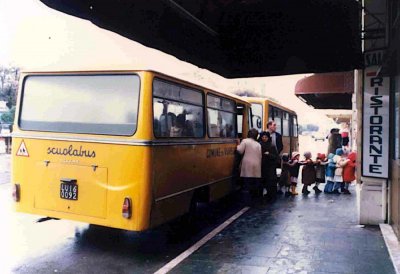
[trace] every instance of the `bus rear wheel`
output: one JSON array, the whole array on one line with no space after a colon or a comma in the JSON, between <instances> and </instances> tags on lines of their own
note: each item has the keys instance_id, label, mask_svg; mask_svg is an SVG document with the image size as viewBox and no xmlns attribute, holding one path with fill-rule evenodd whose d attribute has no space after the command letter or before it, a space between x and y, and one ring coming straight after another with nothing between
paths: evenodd
<instances>
[{"instance_id":1,"label":"bus rear wheel","mask_svg":"<svg viewBox=\"0 0 400 274\"><path fill-rule=\"evenodd\" d=\"M209 204L209 188L207 187L203 187L205 188L201 188L194 191L189 208L189 212L187 214L186 218L187 224L190 228L197 229L199 225L199 221L204 217L203 215L205 214Z\"/></svg>"}]
</instances>

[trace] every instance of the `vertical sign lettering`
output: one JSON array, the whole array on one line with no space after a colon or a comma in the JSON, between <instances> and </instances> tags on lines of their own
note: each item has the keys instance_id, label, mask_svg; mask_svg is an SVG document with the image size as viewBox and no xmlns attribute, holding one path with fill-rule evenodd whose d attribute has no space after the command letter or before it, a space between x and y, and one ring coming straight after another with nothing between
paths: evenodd
<instances>
[{"instance_id":1,"label":"vertical sign lettering","mask_svg":"<svg viewBox=\"0 0 400 274\"><path fill-rule=\"evenodd\" d=\"M362 164L362 172L363 176L382 178L388 178L389 144L389 77L378 76L377 73L380 63L378 61L382 59L382 52L379 51L365 53L366 66L364 70L363 114L363 141Z\"/></svg>"}]
</instances>

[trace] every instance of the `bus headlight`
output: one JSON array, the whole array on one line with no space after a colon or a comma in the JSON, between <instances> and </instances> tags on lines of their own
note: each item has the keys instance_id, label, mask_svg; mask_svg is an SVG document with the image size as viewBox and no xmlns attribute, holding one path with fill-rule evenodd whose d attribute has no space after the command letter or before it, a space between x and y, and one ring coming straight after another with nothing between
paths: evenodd
<instances>
[{"instance_id":1,"label":"bus headlight","mask_svg":"<svg viewBox=\"0 0 400 274\"><path fill-rule=\"evenodd\" d=\"M122 208L122 216L127 219L130 219L132 215L132 203L131 198L125 197L124 202Z\"/></svg>"},{"instance_id":2,"label":"bus headlight","mask_svg":"<svg viewBox=\"0 0 400 274\"><path fill-rule=\"evenodd\" d=\"M20 185L18 184L14 184L13 187L12 193L13 199L15 202L19 202L20 200Z\"/></svg>"}]
</instances>

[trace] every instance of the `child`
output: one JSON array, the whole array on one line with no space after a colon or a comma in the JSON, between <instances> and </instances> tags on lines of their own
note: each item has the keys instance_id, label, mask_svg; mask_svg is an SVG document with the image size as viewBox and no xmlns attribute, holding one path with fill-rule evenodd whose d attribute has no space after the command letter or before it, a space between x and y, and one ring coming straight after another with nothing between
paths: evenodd
<instances>
[{"instance_id":1,"label":"child","mask_svg":"<svg viewBox=\"0 0 400 274\"><path fill-rule=\"evenodd\" d=\"M316 179L316 172L314 167L314 163L311 158L312 156L311 152L305 152L304 155L305 159L304 161L304 165L302 171L302 180L303 186L302 193L304 194L308 194L311 192L308 190L308 186L314 184Z\"/></svg>"},{"instance_id":2,"label":"child","mask_svg":"<svg viewBox=\"0 0 400 274\"><path fill-rule=\"evenodd\" d=\"M336 167L336 165L333 160L335 154L331 153L329 153L328 158L327 164L326 164L325 168L326 184L324 190L325 193L330 194L333 192L334 180L334 175Z\"/></svg>"},{"instance_id":3,"label":"child","mask_svg":"<svg viewBox=\"0 0 400 274\"><path fill-rule=\"evenodd\" d=\"M289 161L289 157L287 153L283 153L281 159L281 173L280 177L279 182L280 187L285 187L285 196L289 196L291 195L290 188L291 183L290 182L290 174L289 170L290 168Z\"/></svg>"},{"instance_id":4,"label":"child","mask_svg":"<svg viewBox=\"0 0 400 274\"><path fill-rule=\"evenodd\" d=\"M347 157L349 153L348 149L344 148L343 149L343 153L342 157L346 159L347 160ZM345 182L343 182L345 181L341 182L340 189L341 193L344 193L345 191ZM342 177L343 175L343 170L342 172ZM346 160L346 165L347 163L347 162Z\"/></svg>"},{"instance_id":5,"label":"child","mask_svg":"<svg viewBox=\"0 0 400 274\"><path fill-rule=\"evenodd\" d=\"M349 153L349 154L347 158L347 162L343 169L343 180L345 184L343 193L346 194L351 194L349 190L349 185L350 187L351 182L355 180L356 157L356 153L354 152Z\"/></svg>"},{"instance_id":6,"label":"child","mask_svg":"<svg viewBox=\"0 0 400 274\"><path fill-rule=\"evenodd\" d=\"M332 193L336 194L340 194L339 189L340 188L342 183L343 183L343 168L347 163L346 159L344 155L343 149L339 148L336 150L336 154L333 159L333 160L336 165L336 167L334 175L334 182L335 182L333 191Z\"/></svg>"},{"instance_id":7,"label":"child","mask_svg":"<svg viewBox=\"0 0 400 274\"><path fill-rule=\"evenodd\" d=\"M347 123L343 123L342 126L342 130L341 128L340 132L342 139L342 148L344 149L348 147L349 145L349 125Z\"/></svg>"},{"instance_id":8,"label":"child","mask_svg":"<svg viewBox=\"0 0 400 274\"><path fill-rule=\"evenodd\" d=\"M288 162L289 168L290 177L291 189L291 194L294 195L298 195L298 193L296 191L296 189L298 177L300 167L299 156L300 158L300 153L298 152L292 152L292 159Z\"/></svg>"},{"instance_id":9,"label":"child","mask_svg":"<svg viewBox=\"0 0 400 274\"><path fill-rule=\"evenodd\" d=\"M315 193L319 193L323 192L318 188L318 186L320 183L325 183L325 165L327 164L327 160L325 154L321 153L318 153L316 159L315 171L316 175L316 182L314 187L313 188L315 192Z\"/></svg>"}]
</instances>

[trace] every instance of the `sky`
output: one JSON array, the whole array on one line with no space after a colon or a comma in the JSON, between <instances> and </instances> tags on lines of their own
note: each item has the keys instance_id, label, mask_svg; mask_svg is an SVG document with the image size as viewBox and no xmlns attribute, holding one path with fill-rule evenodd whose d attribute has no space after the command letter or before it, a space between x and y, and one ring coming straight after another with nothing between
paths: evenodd
<instances>
[{"instance_id":1,"label":"sky","mask_svg":"<svg viewBox=\"0 0 400 274\"><path fill-rule=\"evenodd\" d=\"M295 85L297 81L311 74L305 74L271 77L265 77L234 79L227 79L209 71L179 60L172 56L147 47L109 31L100 28L89 22L54 10L44 5L38 0L0 0L0 65L12 65L20 67L24 70L45 70L54 69L58 70L113 69L153 69L184 80L193 81L200 85L204 86L223 92L230 92L240 89L249 89L262 95L274 98L282 104L298 113L299 123L316 123L322 126L330 125L331 120L325 117L326 111L315 110L298 99L294 94ZM328 113L338 113L332 110Z\"/></svg>"}]
</instances>

